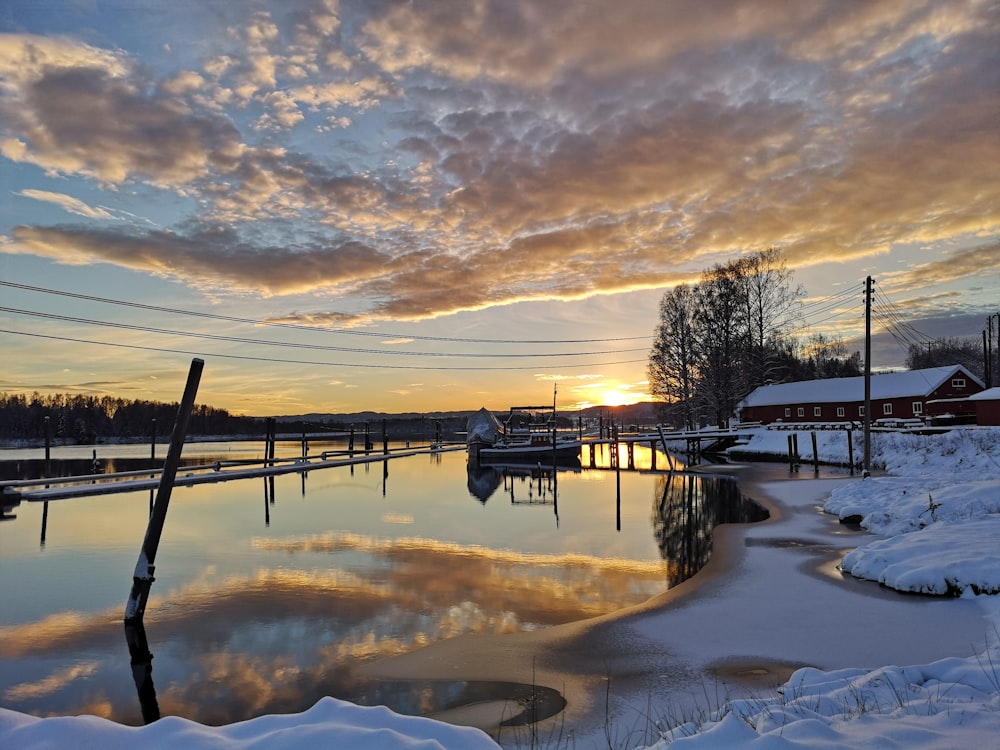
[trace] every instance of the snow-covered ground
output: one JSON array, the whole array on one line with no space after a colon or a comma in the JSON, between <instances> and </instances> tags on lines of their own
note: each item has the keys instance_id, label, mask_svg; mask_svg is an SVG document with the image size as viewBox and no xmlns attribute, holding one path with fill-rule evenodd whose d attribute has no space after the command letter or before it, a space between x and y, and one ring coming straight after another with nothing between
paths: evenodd
<instances>
[{"instance_id":1,"label":"snow-covered ground","mask_svg":"<svg viewBox=\"0 0 1000 750\"><path fill-rule=\"evenodd\" d=\"M888 475L835 482L823 509L858 522L878 537L846 554L841 568L853 575L905 591L938 594L978 603L991 625L984 648L969 656L950 656L915 666L888 666L872 669L798 669L776 693L732 700L686 723L659 726L653 748L835 748L864 746L922 748L995 747L1000 731L1000 597L977 592L1000 593L1000 429L958 430L932 437L879 434L873 439L873 463ZM302 714L262 717L217 729L176 718L166 718L144 728L126 727L93 717L35 718L0 708L0 747L13 749L67 747L225 748L296 748L304 746L350 746L356 748L496 748L492 740L478 730L393 714L386 709L361 707L326 698ZM689 612L672 612L672 628L664 628L664 614L655 612L635 623L634 632L661 640L664 650L677 647L678 628L700 620ZM746 448L760 454L783 455L787 449L787 432L760 430ZM855 627L865 613L837 610L817 613L807 605L797 610L806 629L823 619L840 618L845 627ZM843 432L817 434L818 450L823 461L846 461L847 449ZM812 458L809 432L799 433L800 454L805 462ZM755 547L776 542L758 534ZM801 659L790 649L803 644L788 644L789 660ZM749 594L758 598L769 590L763 586ZM750 631L754 624L745 620L739 627ZM754 638L767 638L763 629Z\"/></svg>"}]
</instances>

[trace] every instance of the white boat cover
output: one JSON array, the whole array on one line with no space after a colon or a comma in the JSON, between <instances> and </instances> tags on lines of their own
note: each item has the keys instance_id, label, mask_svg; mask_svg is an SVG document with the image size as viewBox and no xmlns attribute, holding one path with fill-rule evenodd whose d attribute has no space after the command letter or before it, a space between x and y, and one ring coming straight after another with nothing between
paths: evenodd
<instances>
[{"instance_id":1,"label":"white boat cover","mask_svg":"<svg viewBox=\"0 0 1000 750\"><path fill-rule=\"evenodd\" d=\"M492 412L484 407L467 419L467 444L482 443L492 445L498 441L501 431L501 425Z\"/></svg>"}]
</instances>

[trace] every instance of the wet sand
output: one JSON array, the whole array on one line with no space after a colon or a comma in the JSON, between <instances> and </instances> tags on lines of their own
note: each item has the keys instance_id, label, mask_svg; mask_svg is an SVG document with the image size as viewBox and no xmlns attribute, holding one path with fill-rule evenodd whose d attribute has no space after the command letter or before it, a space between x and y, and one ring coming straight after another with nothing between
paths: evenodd
<instances>
[{"instance_id":1,"label":"wet sand","mask_svg":"<svg viewBox=\"0 0 1000 750\"><path fill-rule=\"evenodd\" d=\"M769 694L802 665L828 669L923 663L948 656L966 656L982 646L988 626L976 602L904 595L841 576L835 567L845 552L872 537L865 532L847 528L821 510L821 503L839 483L856 479L824 468L816 479L811 469L792 475L780 464L705 467L701 471L732 474L740 480L742 491L769 509L772 518L759 524L738 524L716 527L711 561L692 578L641 605L590 620L504 636L462 636L362 667L361 676L379 679L502 681L542 685L560 691L568 702L565 710L535 726L538 738L572 738L578 748L607 746L606 730L620 742L636 744L655 741L653 721L671 723L712 710L730 698ZM480 727L496 735L499 722L521 708L500 699L455 709L437 718ZM505 727L499 734L501 742L526 737Z\"/></svg>"}]
</instances>

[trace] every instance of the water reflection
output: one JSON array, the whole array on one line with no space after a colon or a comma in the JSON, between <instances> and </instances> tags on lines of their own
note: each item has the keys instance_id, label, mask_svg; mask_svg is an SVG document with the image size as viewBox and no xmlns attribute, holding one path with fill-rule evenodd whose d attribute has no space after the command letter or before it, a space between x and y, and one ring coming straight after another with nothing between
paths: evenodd
<instances>
[{"instance_id":1,"label":"water reflection","mask_svg":"<svg viewBox=\"0 0 1000 750\"><path fill-rule=\"evenodd\" d=\"M6 603L0 631L0 703L36 715L90 713L137 725L158 714L183 716L209 724L227 723L263 714L304 710L324 694L365 703L389 703L395 710L434 713L481 694L508 698L520 688L472 683L372 684L355 678L356 665L466 633L503 634L584 619L641 603L694 572L709 556L710 529L677 529L677 524L747 521L735 483L717 479L602 471L549 472L527 469L462 475L466 457L460 453L392 461L393 483L388 487L388 464L311 472L308 489L303 475L251 480L179 490L173 498L144 630L128 632L122 645L121 608L147 516L145 493L53 502L54 532L41 550L33 533L25 544L12 526L42 521L41 503L26 503L22 519L0 525L0 594ZM539 512L548 518L562 505L561 523L539 523ZM544 705L559 706L557 693Z\"/></svg>"},{"instance_id":2,"label":"water reflection","mask_svg":"<svg viewBox=\"0 0 1000 750\"><path fill-rule=\"evenodd\" d=\"M720 524L757 522L768 518L768 512L757 504L740 493L738 482L728 477L669 474L658 479L652 519L653 531L664 560L668 562L668 582L672 586L690 578L708 562L712 548L713 529Z\"/></svg>"}]
</instances>

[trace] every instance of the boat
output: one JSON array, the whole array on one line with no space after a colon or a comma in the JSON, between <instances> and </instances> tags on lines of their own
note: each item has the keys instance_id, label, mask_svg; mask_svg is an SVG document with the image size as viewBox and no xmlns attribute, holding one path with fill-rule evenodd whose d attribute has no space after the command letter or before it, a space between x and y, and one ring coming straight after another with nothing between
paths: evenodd
<instances>
[{"instance_id":1,"label":"boat","mask_svg":"<svg viewBox=\"0 0 1000 750\"><path fill-rule=\"evenodd\" d=\"M471 459L480 465L525 464L547 466L580 466L580 453L583 443L579 438L557 435L554 398L552 406L513 406L502 424L484 407L469 419L467 426L467 445Z\"/></svg>"}]
</instances>

